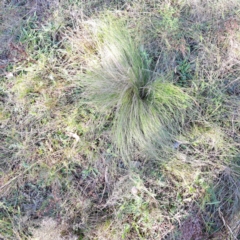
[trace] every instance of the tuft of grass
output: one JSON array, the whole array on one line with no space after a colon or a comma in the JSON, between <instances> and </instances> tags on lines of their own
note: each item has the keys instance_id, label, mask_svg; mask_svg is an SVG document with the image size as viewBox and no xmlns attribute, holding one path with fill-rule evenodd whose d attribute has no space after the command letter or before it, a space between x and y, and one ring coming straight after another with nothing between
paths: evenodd
<instances>
[{"instance_id":1,"label":"tuft of grass","mask_svg":"<svg viewBox=\"0 0 240 240\"><path fill-rule=\"evenodd\" d=\"M178 87L173 85L166 76L157 75L151 67L151 60L144 48L132 38L128 30L124 21L120 21L109 15L96 24L94 29L93 36L96 42L96 51L97 57L95 66L86 68L86 73L84 83L85 90L83 96L105 112L112 112L114 116L113 119L113 138L115 143L124 159L134 156L135 149L153 154L151 155L159 158L158 151L170 147L169 141L173 138L180 126L184 121L186 109L190 104L190 97L183 90Z\"/></svg>"}]
</instances>

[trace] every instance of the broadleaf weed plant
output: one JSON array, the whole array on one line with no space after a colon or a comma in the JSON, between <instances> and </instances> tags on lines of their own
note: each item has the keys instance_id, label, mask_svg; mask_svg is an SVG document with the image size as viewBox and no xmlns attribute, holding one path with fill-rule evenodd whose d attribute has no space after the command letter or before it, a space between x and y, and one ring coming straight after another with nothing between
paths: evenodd
<instances>
[{"instance_id":1,"label":"broadleaf weed plant","mask_svg":"<svg viewBox=\"0 0 240 240\"><path fill-rule=\"evenodd\" d=\"M151 59L141 45L141 44L134 40L129 31L122 20L117 20L109 15L94 25L92 33L96 46L96 53L94 56L95 63L86 67L86 73L83 81L85 89L83 96L90 102L104 111L112 111L114 115L112 132L114 141L123 159L129 159L133 157L135 150L159 158L159 151L165 150L171 146L171 140L180 127L184 120L186 109L191 103L190 97L181 89L173 84L162 76L158 75L151 68Z\"/></svg>"}]
</instances>

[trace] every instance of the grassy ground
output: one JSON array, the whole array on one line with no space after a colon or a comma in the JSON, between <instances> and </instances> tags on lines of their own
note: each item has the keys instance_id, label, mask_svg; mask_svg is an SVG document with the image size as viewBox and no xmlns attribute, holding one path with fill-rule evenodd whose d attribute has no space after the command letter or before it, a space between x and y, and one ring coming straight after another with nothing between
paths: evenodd
<instances>
[{"instance_id":1,"label":"grassy ground","mask_svg":"<svg viewBox=\"0 0 240 240\"><path fill-rule=\"evenodd\" d=\"M240 3L236 0L193 1L189 0L93 1L70 0L62 1L19 0L13 1L2 0L0 6L0 239L117 239L181 239L185 240L216 239L240 239L240 34Z\"/></svg>"}]
</instances>

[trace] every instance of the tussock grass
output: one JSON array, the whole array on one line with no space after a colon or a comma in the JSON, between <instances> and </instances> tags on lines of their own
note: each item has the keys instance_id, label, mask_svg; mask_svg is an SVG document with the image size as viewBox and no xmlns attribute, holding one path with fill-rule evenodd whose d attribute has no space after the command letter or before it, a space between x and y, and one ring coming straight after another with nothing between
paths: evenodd
<instances>
[{"instance_id":1,"label":"tussock grass","mask_svg":"<svg viewBox=\"0 0 240 240\"><path fill-rule=\"evenodd\" d=\"M150 66L151 60L147 53L133 39L123 22L116 20L109 16L96 24L93 35L96 40L96 49L98 56L95 66L86 69L86 80L84 80L85 93L82 95L92 103L104 110L114 112L113 128L114 140L122 155L126 159L134 154L134 149L140 150L143 149L159 158L157 151L170 147L170 141L183 122L185 117L184 114L190 102L190 97L179 88L168 81L162 76L158 76Z\"/></svg>"}]
</instances>

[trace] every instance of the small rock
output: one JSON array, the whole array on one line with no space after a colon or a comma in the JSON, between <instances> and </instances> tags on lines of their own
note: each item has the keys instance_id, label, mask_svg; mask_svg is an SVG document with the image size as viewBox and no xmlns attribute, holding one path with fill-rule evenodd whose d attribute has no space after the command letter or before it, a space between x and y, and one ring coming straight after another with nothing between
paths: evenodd
<instances>
[{"instance_id":1,"label":"small rock","mask_svg":"<svg viewBox=\"0 0 240 240\"><path fill-rule=\"evenodd\" d=\"M130 163L130 167L133 168L139 168L141 166L141 162L137 161L131 161Z\"/></svg>"}]
</instances>

